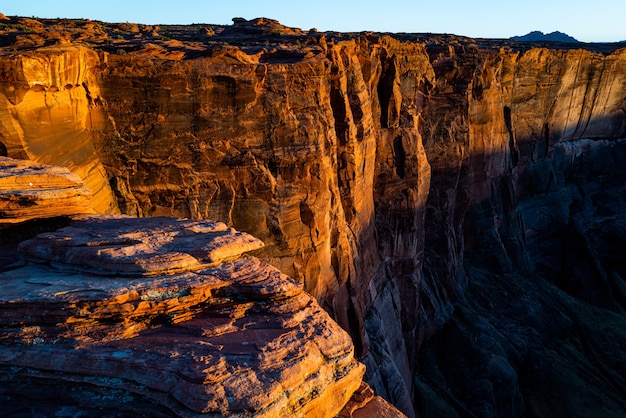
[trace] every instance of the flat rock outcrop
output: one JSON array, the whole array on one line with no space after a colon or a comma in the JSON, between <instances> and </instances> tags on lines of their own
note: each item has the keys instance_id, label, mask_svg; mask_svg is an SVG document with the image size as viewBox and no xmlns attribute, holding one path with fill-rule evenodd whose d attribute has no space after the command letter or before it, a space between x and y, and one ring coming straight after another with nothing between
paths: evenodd
<instances>
[{"instance_id":1,"label":"flat rock outcrop","mask_svg":"<svg viewBox=\"0 0 626 418\"><path fill-rule=\"evenodd\" d=\"M244 253L263 247L263 243L249 234L238 232L220 222L179 220L165 217L152 218L148 221L129 217L102 216L82 219L71 226L49 234L42 234L20 244L18 248L30 259L40 262L54 263L55 267L62 265L72 269L87 270L104 275L127 276L156 276L200 269L209 266L218 265L224 261L237 258Z\"/></svg>"},{"instance_id":2,"label":"flat rock outcrop","mask_svg":"<svg viewBox=\"0 0 626 418\"><path fill-rule=\"evenodd\" d=\"M91 205L91 192L84 184L81 178L74 174L64 167L37 164L31 161L0 157L0 225L13 224L35 219L77 215L93 213Z\"/></svg>"},{"instance_id":3,"label":"flat rock outcrop","mask_svg":"<svg viewBox=\"0 0 626 418\"><path fill-rule=\"evenodd\" d=\"M163 217L135 219L127 217L87 217L55 232L41 234L21 244L19 249L32 263L0 274L2 291L0 298L0 395L3 415L47 415L60 410L120 417L132 413L160 416L292 416L296 415L325 417L338 414L361 383L364 367L354 359L352 340L296 282L255 257L242 257L242 253L263 246L259 240L217 222L183 220Z\"/></svg>"}]
</instances>

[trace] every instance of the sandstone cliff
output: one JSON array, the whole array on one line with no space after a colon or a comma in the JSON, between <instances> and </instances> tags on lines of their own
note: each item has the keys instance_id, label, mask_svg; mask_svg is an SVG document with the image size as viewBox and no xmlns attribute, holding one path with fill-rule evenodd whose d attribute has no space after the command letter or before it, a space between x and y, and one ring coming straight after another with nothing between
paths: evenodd
<instances>
[{"instance_id":1,"label":"sandstone cliff","mask_svg":"<svg viewBox=\"0 0 626 418\"><path fill-rule=\"evenodd\" d=\"M622 161L626 123L625 49L603 54L589 50L509 49L488 52L475 47L449 48L433 45L430 50L438 81L433 98L464 109L462 124L439 122L428 128L426 143L436 144L442 135L454 138L449 149L461 145L467 157L457 159L456 168L446 161L437 168L431 159L434 175L447 181L436 186L449 208L455 208L441 218L458 239L440 266L455 266L461 278L443 291L463 296L456 313L440 335L427 344L418 362L426 381L438 388L450 386L455 398L477 414L494 416L557 415L621 414L624 409L621 386L626 371L619 347L623 344L624 296L623 264L615 254L623 247L624 213ZM452 341L465 343L463 350L442 348ZM427 242L441 242L443 235L427 233ZM453 382L461 376L476 383L473 387ZM608 343L596 333L603 333L612 341ZM449 95L455 88L462 95ZM421 393L430 393L427 387L420 388Z\"/></svg>"},{"instance_id":2,"label":"sandstone cliff","mask_svg":"<svg viewBox=\"0 0 626 418\"><path fill-rule=\"evenodd\" d=\"M107 175L97 156L89 132L97 121L91 120L89 109L92 94L97 97L97 85L94 81L93 67L99 64L98 54L85 48L40 48L37 54L15 55L2 60L2 102L0 106L0 114L3 122L0 131L0 139L10 156L29 159L41 163L67 167L83 179L93 194L93 207L102 212L114 212L117 206L108 183Z\"/></svg>"},{"instance_id":3,"label":"sandstone cliff","mask_svg":"<svg viewBox=\"0 0 626 418\"><path fill-rule=\"evenodd\" d=\"M56 217L82 215L92 213L91 200L91 190L84 186L82 179L65 168L53 166L42 166L26 160L17 160L5 157L0 157L0 227L36 219Z\"/></svg>"},{"instance_id":4,"label":"sandstone cliff","mask_svg":"<svg viewBox=\"0 0 626 418\"><path fill-rule=\"evenodd\" d=\"M6 110L0 120L2 137L10 156L63 159L65 154L38 148L38 124L20 116L20 109L42 108L23 99L33 96L38 104L56 95L72 96L77 110L67 131L83 149L67 164L102 196L98 208L140 216L168 215L217 219L262 239L267 246L254 254L297 279L352 336L357 354L367 366L366 380L407 414L428 414L431 408L461 415L512 416L593 411L593 406L560 407L566 393L594 393L583 401L625 411L620 388L626 374L618 347L625 341L618 325L624 321L624 266L618 257L624 244L623 141L626 136L626 52L616 46L581 49L532 48L511 42L487 42L449 36L396 36L324 34L287 31L258 29L267 21L237 22L228 30L217 27L190 35L179 27L125 28L79 22L60 48L37 49L34 35L24 49L1 58L5 69L1 81ZM46 60L84 69L66 85L58 85L50 64L29 77L26 62ZM546 376L556 383L563 367L545 375L532 372L546 363L572 363L566 388L547 396L554 383L538 391L536 382ZM48 144L68 144L53 102L50 120L59 136L47 139ZM588 337L599 323L608 323L609 345ZM100 34L97 41L79 37L87 30ZM615 357L609 364L596 358Z\"/></svg>"}]
</instances>

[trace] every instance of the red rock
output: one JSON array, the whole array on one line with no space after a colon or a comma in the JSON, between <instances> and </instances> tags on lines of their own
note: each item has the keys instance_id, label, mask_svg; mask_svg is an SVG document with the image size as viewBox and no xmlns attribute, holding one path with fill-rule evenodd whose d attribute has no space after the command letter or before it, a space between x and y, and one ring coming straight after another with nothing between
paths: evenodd
<instances>
[{"instance_id":1,"label":"red rock","mask_svg":"<svg viewBox=\"0 0 626 418\"><path fill-rule=\"evenodd\" d=\"M264 243L248 234L235 231L221 222L197 221L189 221L166 217L148 218L143 220L127 217L94 217L82 219L71 226L52 233L40 235L19 245L19 249L32 260L64 264L70 269L91 270L100 274L123 275L160 275L198 269L210 265L214 265L226 260L236 258L245 252L262 248Z\"/></svg>"},{"instance_id":2,"label":"red rock","mask_svg":"<svg viewBox=\"0 0 626 418\"><path fill-rule=\"evenodd\" d=\"M0 275L3 290L0 301L0 393L17 403L24 390L14 394L6 382L31 382L25 393L36 393L50 381L59 386L88 387L121 399L114 408L97 397L84 397L78 405L69 395L60 397L56 405L86 408L106 407L119 413L133 409L131 400L152 403L152 407L141 412L185 416L203 413L229 415L329 417L337 414L360 384L365 367L354 359L352 340L295 281L268 264L252 257L239 258L242 253L263 246L259 240L219 223L165 218L88 217L56 232L42 234L20 245L21 250L36 262ZM10 376L1 371L11 369Z\"/></svg>"},{"instance_id":3,"label":"red rock","mask_svg":"<svg viewBox=\"0 0 626 418\"><path fill-rule=\"evenodd\" d=\"M469 283L466 254L483 251L477 258L504 271L528 260L559 272L574 263L555 258L538 239L545 231L569 238L576 208L605 200L603 213L623 213L619 201L608 201L595 189L591 203L566 188L587 154L622 154L615 139L624 137L625 50L618 44L579 45L576 49L515 46L508 41L476 40L449 35L303 34L267 19L236 20L232 28L214 27L210 38L196 29L141 30L139 26L92 25L88 32L77 22L45 21L46 31L24 36L2 51L0 91L1 139L11 156L64 164L84 179L97 197L97 211L112 212L117 203L124 214L216 219L257 236L267 244L256 254L298 280L353 337L358 355L368 366L370 385L409 415L413 410L416 350L454 315L453 303L463 299ZM622 183L620 162L606 158L587 162L595 176ZM84 46L36 47L62 38L60 26L71 26ZM599 274L609 301L620 283L609 284L620 268ZM223 306L224 312L245 312L246 304ZM520 200L556 191L549 200ZM623 191L614 185L602 191L620 197ZM597 260L580 271L597 271L601 263ZM284 309L300 302L297 298L285 301ZM586 248L594 241L582 236Z\"/></svg>"},{"instance_id":4,"label":"red rock","mask_svg":"<svg viewBox=\"0 0 626 418\"><path fill-rule=\"evenodd\" d=\"M336 418L368 418L372 417L381 418L406 418L406 415L401 412L388 402L379 396L375 396L373 390L364 381L356 392L355 391L349 401Z\"/></svg>"}]
</instances>

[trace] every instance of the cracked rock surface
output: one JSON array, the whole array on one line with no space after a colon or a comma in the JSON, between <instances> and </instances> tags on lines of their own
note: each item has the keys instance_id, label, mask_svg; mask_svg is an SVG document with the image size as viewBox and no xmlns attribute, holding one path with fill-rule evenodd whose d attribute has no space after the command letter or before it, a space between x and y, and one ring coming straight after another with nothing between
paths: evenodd
<instances>
[{"instance_id":1,"label":"cracked rock surface","mask_svg":"<svg viewBox=\"0 0 626 418\"><path fill-rule=\"evenodd\" d=\"M78 413L121 415L137 413L165 416L214 416L332 416L338 414L361 383L365 367L354 359L352 340L304 290L302 285L258 258L241 256L245 252L262 246L261 241L216 222L182 220L174 218L136 218L93 215L52 233L45 233L21 244L19 249L32 262L0 274L3 292L0 296L0 393L3 415L48 414L62 409Z\"/></svg>"}]
</instances>

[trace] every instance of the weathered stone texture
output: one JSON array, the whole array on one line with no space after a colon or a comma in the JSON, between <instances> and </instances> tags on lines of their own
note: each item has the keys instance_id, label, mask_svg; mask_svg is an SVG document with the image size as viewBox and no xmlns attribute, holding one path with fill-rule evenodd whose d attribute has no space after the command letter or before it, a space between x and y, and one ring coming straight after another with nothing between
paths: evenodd
<instances>
[{"instance_id":1,"label":"weathered stone texture","mask_svg":"<svg viewBox=\"0 0 626 418\"><path fill-rule=\"evenodd\" d=\"M92 195L90 189L85 186L81 178L71 173L67 168L37 164L26 160L19 160L0 156L0 226L22 222L35 219L81 215L93 213L91 202Z\"/></svg>"},{"instance_id":2,"label":"weathered stone texture","mask_svg":"<svg viewBox=\"0 0 626 418\"><path fill-rule=\"evenodd\" d=\"M0 62L1 81L0 86L0 141L6 148L10 157L31 160L38 163L67 167L82 179L93 194L92 205L99 212L117 212L117 203L109 185L108 176L100 161L92 140L91 131L100 127L107 116L96 109L101 102L96 76L102 63L100 56L94 51L86 48L69 46L60 47L39 48L36 53L28 52L4 57Z\"/></svg>"},{"instance_id":3,"label":"weathered stone texture","mask_svg":"<svg viewBox=\"0 0 626 418\"><path fill-rule=\"evenodd\" d=\"M34 263L1 274L0 373L2 397L16 410L46 415L46 404L24 402L44 390L51 382L68 392L59 394L51 410L59 412L63 407L87 413L100 409L115 417L138 411L142 414L193 416L202 414L226 416L298 416L325 417L337 415L360 384L365 367L354 359L351 339L298 283L268 264L252 257L239 257L242 253L263 245L258 240L213 221L184 221L172 218L108 217L88 217L56 232L41 234L19 246Z\"/></svg>"}]
</instances>

